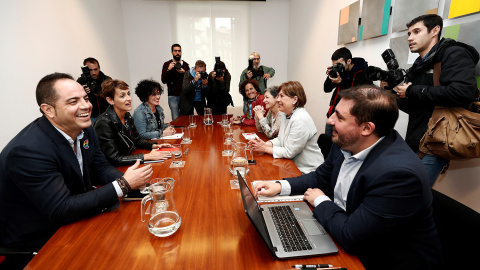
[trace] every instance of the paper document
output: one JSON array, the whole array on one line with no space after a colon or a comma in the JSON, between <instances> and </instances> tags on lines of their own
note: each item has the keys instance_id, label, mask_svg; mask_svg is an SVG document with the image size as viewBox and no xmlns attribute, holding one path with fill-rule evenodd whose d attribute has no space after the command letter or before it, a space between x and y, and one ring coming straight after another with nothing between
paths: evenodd
<instances>
[{"instance_id":1,"label":"paper document","mask_svg":"<svg viewBox=\"0 0 480 270\"><path fill-rule=\"evenodd\" d=\"M184 133L176 133L176 134L168 136L164 136L160 138L162 139L178 139L182 138Z\"/></svg>"},{"instance_id":2,"label":"paper document","mask_svg":"<svg viewBox=\"0 0 480 270\"><path fill-rule=\"evenodd\" d=\"M252 132L254 133L242 133L242 135L243 135L245 139L250 140L257 138L259 139L259 138L256 133Z\"/></svg>"},{"instance_id":3,"label":"paper document","mask_svg":"<svg viewBox=\"0 0 480 270\"><path fill-rule=\"evenodd\" d=\"M299 201L303 201L304 194L300 195L287 196L283 195L278 195L270 197L266 196L259 195L257 201L260 202L284 202ZM254 190L254 186L258 183L262 182L264 181L253 181L252 184L252 190ZM278 180L266 180L269 182L275 182Z\"/></svg>"}]
</instances>

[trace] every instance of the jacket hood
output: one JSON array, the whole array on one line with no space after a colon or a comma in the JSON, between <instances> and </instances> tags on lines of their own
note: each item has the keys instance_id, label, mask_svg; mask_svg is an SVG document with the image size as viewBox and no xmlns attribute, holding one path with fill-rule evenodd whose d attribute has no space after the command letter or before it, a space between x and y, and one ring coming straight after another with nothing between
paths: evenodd
<instances>
[{"instance_id":1,"label":"jacket hood","mask_svg":"<svg viewBox=\"0 0 480 270\"><path fill-rule=\"evenodd\" d=\"M458 46L463 47L467 51L474 62L476 64L477 64L480 58L480 56L478 52L474 47L464 43L448 38L442 38L438 43L434 45L429 53L428 57L425 59L425 63L426 62L431 59L432 59L434 63L441 61L444 53L446 49L452 46Z\"/></svg>"},{"instance_id":2,"label":"jacket hood","mask_svg":"<svg viewBox=\"0 0 480 270\"><path fill-rule=\"evenodd\" d=\"M368 62L366 61L362 58L354 57L353 59L352 57L352 62L354 65L351 71L355 73L357 71L365 69L368 67Z\"/></svg>"}]
</instances>

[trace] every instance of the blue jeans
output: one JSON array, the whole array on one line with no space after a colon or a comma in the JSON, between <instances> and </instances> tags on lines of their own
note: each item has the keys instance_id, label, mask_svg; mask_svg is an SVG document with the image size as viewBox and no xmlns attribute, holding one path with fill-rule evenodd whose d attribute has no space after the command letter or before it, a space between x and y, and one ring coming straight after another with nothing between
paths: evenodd
<instances>
[{"instance_id":1,"label":"blue jeans","mask_svg":"<svg viewBox=\"0 0 480 270\"><path fill-rule=\"evenodd\" d=\"M434 185L439 175L443 168L449 161L439 157L432 155L426 154L422 159L421 161L426 167L429 179L430 186Z\"/></svg>"},{"instance_id":2,"label":"blue jeans","mask_svg":"<svg viewBox=\"0 0 480 270\"><path fill-rule=\"evenodd\" d=\"M172 121L174 120L180 116L179 104L180 96L168 96L168 102L171 112L172 117Z\"/></svg>"}]
</instances>

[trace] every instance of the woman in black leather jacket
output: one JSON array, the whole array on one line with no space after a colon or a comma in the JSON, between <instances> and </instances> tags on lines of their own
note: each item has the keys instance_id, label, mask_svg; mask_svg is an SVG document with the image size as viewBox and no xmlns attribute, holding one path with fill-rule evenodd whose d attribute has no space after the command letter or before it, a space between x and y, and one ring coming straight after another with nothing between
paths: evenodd
<instances>
[{"instance_id":1,"label":"woman in black leather jacket","mask_svg":"<svg viewBox=\"0 0 480 270\"><path fill-rule=\"evenodd\" d=\"M132 108L129 87L125 82L118 80L106 80L102 85L102 92L107 101L110 105L105 112L98 117L94 125L102 152L104 153L108 161L114 166L122 166L134 164L137 159L144 161L166 159L172 156L168 151L156 151L160 148L167 147L171 147L170 144L160 144L146 140L141 139L135 126L132 118L129 112ZM151 153L145 154L140 154L130 155L135 148L152 149Z\"/></svg>"}]
</instances>

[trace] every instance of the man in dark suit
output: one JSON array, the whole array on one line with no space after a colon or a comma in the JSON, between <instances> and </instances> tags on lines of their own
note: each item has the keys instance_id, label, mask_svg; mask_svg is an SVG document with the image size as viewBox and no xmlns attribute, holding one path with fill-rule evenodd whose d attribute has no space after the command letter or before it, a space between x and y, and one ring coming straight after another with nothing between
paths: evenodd
<instances>
[{"instance_id":1,"label":"man in dark suit","mask_svg":"<svg viewBox=\"0 0 480 270\"><path fill-rule=\"evenodd\" d=\"M91 126L90 115L92 108L85 89L68 74L55 73L46 76L38 83L36 91L37 102L43 115L24 128L3 150L0 155L0 245L7 247L18 247L37 251L61 225L73 222L117 206L121 197L132 188L136 188L146 182L153 172L150 165L139 168L139 161L123 174L108 163L99 147L96 135ZM100 185L96 190L91 185Z\"/></svg>"},{"instance_id":2,"label":"man in dark suit","mask_svg":"<svg viewBox=\"0 0 480 270\"><path fill-rule=\"evenodd\" d=\"M344 90L340 93L342 98L328 122L333 128L333 145L327 160L314 171L305 175L276 182L263 182L255 186L256 195L275 195L304 194L304 199L314 206L314 215L339 245L348 252L358 255L366 269L438 269L441 263L441 255L440 244L432 217L432 196L425 167L397 132L393 129L398 116L398 108L394 96L372 85Z\"/></svg>"}]
</instances>

